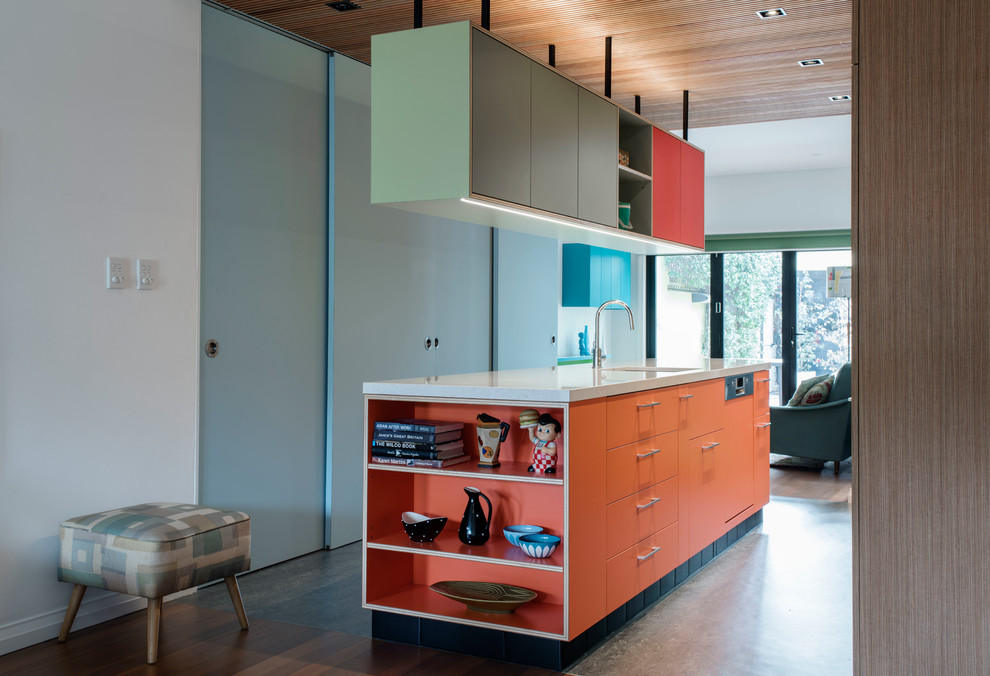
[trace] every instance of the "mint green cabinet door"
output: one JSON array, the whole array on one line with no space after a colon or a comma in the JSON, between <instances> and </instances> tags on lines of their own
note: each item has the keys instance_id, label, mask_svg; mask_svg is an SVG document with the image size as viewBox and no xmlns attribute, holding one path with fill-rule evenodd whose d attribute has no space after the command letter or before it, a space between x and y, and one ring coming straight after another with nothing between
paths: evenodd
<instances>
[{"instance_id":1,"label":"mint green cabinet door","mask_svg":"<svg viewBox=\"0 0 990 676\"><path fill-rule=\"evenodd\" d=\"M531 158L532 194L531 206L547 211L577 218L578 205L578 86L551 69L533 61L532 66L532 149Z\"/></svg>"},{"instance_id":2,"label":"mint green cabinet door","mask_svg":"<svg viewBox=\"0 0 990 676\"><path fill-rule=\"evenodd\" d=\"M582 88L579 92L578 206L578 218L612 227L618 226L618 108L613 104Z\"/></svg>"},{"instance_id":3,"label":"mint green cabinet door","mask_svg":"<svg viewBox=\"0 0 990 676\"><path fill-rule=\"evenodd\" d=\"M531 60L489 36L475 30L472 34L472 128L471 132L472 148L472 191L478 194L529 206L531 185L530 157L531 153Z\"/></svg>"}]
</instances>

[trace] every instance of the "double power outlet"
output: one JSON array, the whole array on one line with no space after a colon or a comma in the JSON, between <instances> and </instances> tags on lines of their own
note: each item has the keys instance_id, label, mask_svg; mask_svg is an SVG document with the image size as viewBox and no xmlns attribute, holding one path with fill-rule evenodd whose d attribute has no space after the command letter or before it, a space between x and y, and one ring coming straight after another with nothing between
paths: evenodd
<instances>
[{"instance_id":1,"label":"double power outlet","mask_svg":"<svg viewBox=\"0 0 990 676\"><path fill-rule=\"evenodd\" d=\"M122 289L127 288L131 285L138 290L150 290L156 288L158 271L157 260L142 258L135 259L132 267L128 258L107 257L106 269L106 289Z\"/></svg>"}]
</instances>

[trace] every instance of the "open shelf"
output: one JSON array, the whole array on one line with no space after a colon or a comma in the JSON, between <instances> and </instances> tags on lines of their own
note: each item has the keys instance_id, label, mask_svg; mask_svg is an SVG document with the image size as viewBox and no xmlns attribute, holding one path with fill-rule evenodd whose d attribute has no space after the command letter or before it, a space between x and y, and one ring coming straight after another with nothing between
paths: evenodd
<instances>
[{"instance_id":1,"label":"open shelf","mask_svg":"<svg viewBox=\"0 0 990 676\"><path fill-rule=\"evenodd\" d=\"M369 462L367 467L372 470L377 470L464 477L468 479L483 478L530 483L554 485L563 485L563 468L558 467L558 474L546 475L527 471L529 463L522 462L504 461L497 468L477 467L477 460L473 460L461 463L445 468L434 468L384 464Z\"/></svg>"},{"instance_id":2,"label":"open shelf","mask_svg":"<svg viewBox=\"0 0 990 676\"><path fill-rule=\"evenodd\" d=\"M620 164L618 165L619 173L619 180L620 184L625 183L637 182L640 183L648 183L652 181L651 176L626 166Z\"/></svg>"},{"instance_id":3,"label":"open shelf","mask_svg":"<svg viewBox=\"0 0 990 676\"><path fill-rule=\"evenodd\" d=\"M543 602L538 599L525 604L509 614L488 614L467 609L463 604L443 596L429 589L428 585L411 584L391 593L374 598L368 598L363 607L442 620L456 621L457 623L558 639L564 638L563 605Z\"/></svg>"},{"instance_id":4,"label":"open shelf","mask_svg":"<svg viewBox=\"0 0 990 676\"><path fill-rule=\"evenodd\" d=\"M488 543L481 546L466 546L457 537L456 524L448 523L444 531L431 543L417 543L410 540L403 530L388 533L367 542L368 549L381 549L452 558L559 572L563 572L563 546L558 547L552 556L540 559L527 556L521 548L513 546L505 540L501 533L493 533Z\"/></svg>"}]
</instances>

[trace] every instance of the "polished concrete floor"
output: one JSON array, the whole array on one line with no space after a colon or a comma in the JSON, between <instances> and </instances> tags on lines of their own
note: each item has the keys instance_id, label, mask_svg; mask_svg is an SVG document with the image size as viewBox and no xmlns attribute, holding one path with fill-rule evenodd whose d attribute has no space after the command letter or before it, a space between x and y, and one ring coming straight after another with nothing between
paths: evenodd
<instances>
[{"instance_id":1,"label":"polished concrete floor","mask_svg":"<svg viewBox=\"0 0 990 676\"><path fill-rule=\"evenodd\" d=\"M852 673L851 515L849 502L774 497L764 512L764 522L685 583L569 668L569 673L585 676L656 674L765 676L838 676ZM239 577L248 616L365 636L370 636L370 612L360 609L360 546L355 544L327 552L318 552ZM224 585L215 585L178 601L233 612Z\"/></svg>"}]
</instances>

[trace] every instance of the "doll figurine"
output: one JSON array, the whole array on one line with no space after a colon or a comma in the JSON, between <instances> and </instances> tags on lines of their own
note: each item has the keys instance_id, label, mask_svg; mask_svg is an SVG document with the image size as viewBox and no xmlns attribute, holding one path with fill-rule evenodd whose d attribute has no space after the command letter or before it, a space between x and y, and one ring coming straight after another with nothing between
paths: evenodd
<instances>
[{"instance_id":1,"label":"doll figurine","mask_svg":"<svg viewBox=\"0 0 990 676\"><path fill-rule=\"evenodd\" d=\"M560 435L561 423L550 415L545 413L540 415L536 425L528 429L530 439L534 444L532 463L528 468L528 472L538 472L546 474L556 474L557 450L556 438Z\"/></svg>"}]
</instances>

